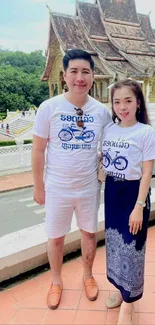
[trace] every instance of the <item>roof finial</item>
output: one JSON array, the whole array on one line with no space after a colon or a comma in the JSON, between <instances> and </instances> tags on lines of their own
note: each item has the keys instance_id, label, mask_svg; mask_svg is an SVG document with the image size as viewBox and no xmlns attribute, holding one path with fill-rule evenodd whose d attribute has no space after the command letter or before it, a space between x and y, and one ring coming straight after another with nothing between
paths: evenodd
<instances>
[{"instance_id":1,"label":"roof finial","mask_svg":"<svg viewBox=\"0 0 155 325\"><path fill-rule=\"evenodd\" d=\"M48 9L50 14L52 14L52 10L51 9L46 2L46 6Z\"/></svg>"},{"instance_id":2,"label":"roof finial","mask_svg":"<svg viewBox=\"0 0 155 325\"><path fill-rule=\"evenodd\" d=\"M150 10L148 14L149 17L152 12L152 10Z\"/></svg>"}]
</instances>

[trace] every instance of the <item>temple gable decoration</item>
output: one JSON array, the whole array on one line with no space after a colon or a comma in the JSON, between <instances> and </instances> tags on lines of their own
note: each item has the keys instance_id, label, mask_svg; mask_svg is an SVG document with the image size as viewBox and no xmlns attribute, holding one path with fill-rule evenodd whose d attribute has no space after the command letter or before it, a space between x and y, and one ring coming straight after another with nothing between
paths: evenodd
<instances>
[{"instance_id":1,"label":"temple gable decoration","mask_svg":"<svg viewBox=\"0 0 155 325\"><path fill-rule=\"evenodd\" d=\"M155 31L152 29L149 15L140 14L136 12L135 0L94 0L94 4L87 2L76 0L76 15L68 15L61 13L54 13L49 7L49 39L46 54L47 59L45 69L42 76L42 80L48 80L50 92L50 97L67 90L63 77L62 57L67 50L77 48L85 50L89 52L95 62L95 78L91 94L95 97L104 102L108 102L109 98L108 87L115 79L116 74L121 79L128 77L143 81L144 93L146 93L146 88L150 87L153 99L154 89L155 59ZM107 85L107 90L104 89Z\"/></svg>"}]
</instances>

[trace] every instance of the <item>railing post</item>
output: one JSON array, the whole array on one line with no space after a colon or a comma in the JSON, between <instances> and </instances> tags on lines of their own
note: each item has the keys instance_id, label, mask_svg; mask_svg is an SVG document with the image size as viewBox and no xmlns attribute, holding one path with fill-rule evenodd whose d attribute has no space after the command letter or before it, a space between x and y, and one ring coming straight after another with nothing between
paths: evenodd
<instances>
[{"instance_id":1,"label":"railing post","mask_svg":"<svg viewBox=\"0 0 155 325\"><path fill-rule=\"evenodd\" d=\"M18 149L19 159L19 166L23 165L24 161L23 156L23 142L25 142L21 139L16 139L15 141Z\"/></svg>"}]
</instances>

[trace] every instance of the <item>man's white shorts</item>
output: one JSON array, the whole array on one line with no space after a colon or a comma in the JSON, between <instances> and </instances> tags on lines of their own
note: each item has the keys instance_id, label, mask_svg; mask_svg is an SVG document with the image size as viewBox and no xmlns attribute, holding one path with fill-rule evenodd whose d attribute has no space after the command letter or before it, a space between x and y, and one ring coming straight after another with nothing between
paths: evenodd
<instances>
[{"instance_id":1,"label":"man's white shorts","mask_svg":"<svg viewBox=\"0 0 155 325\"><path fill-rule=\"evenodd\" d=\"M50 192L46 192L45 198L46 218L46 230L48 237L52 239L61 237L67 234L71 229L71 225L73 213L75 210L76 219L78 228L87 232L92 233L96 233L98 226L98 211L100 203L100 184L91 184L91 187L87 187L84 191L76 189L68 189L64 191L61 187L54 188Z\"/></svg>"}]
</instances>

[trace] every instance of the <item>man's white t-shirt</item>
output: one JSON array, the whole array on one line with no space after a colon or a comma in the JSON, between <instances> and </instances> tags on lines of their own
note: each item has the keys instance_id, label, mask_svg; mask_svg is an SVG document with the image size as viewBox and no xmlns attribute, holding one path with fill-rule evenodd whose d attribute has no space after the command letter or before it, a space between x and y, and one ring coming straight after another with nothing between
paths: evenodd
<instances>
[{"instance_id":1,"label":"man's white t-shirt","mask_svg":"<svg viewBox=\"0 0 155 325\"><path fill-rule=\"evenodd\" d=\"M149 125L137 122L136 124L130 127L122 127L116 123L111 123L104 128L104 133L102 146L103 160L103 166L106 174L116 177L120 179L133 180L140 179L142 175L142 162L155 159L155 130Z\"/></svg>"},{"instance_id":2,"label":"man's white t-shirt","mask_svg":"<svg viewBox=\"0 0 155 325\"><path fill-rule=\"evenodd\" d=\"M48 139L46 165L45 187L48 192L53 185L65 188L75 188L82 187L90 183L97 178L97 168L98 160L97 149L99 138L104 127L111 121L111 117L107 108L101 103L89 96L89 100L82 108L83 112L84 128L78 127L76 122L79 118L73 105L66 99L64 94L62 94L47 100L41 104L36 116L34 127L34 135Z\"/></svg>"}]
</instances>

